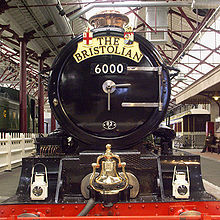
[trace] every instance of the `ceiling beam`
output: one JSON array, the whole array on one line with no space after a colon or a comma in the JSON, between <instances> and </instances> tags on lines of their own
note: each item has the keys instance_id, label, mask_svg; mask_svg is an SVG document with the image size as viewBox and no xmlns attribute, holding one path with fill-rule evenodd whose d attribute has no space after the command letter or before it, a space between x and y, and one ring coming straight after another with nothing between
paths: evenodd
<instances>
[{"instance_id":1,"label":"ceiling beam","mask_svg":"<svg viewBox=\"0 0 220 220\"><path fill-rule=\"evenodd\" d=\"M215 11L214 9L211 9L203 19L203 20L198 26L196 29L186 41L184 44L183 48L180 49L177 53L172 62L172 65L175 64L175 63L179 58L184 51L188 48L195 39L200 31L207 25L207 23L211 18Z\"/></svg>"},{"instance_id":2,"label":"ceiling beam","mask_svg":"<svg viewBox=\"0 0 220 220\"><path fill-rule=\"evenodd\" d=\"M140 18L142 17L138 15L132 8L128 7L131 12L133 12L134 15L147 27L153 32L156 33L156 31L148 24L147 23L143 18Z\"/></svg>"},{"instance_id":3,"label":"ceiling beam","mask_svg":"<svg viewBox=\"0 0 220 220\"><path fill-rule=\"evenodd\" d=\"M170 14L174 14L180 17L181 17L181 13L179 13L176 11L172 9L170 9L169 12ZM189 17L188 18L192 23L196 23L198 26L200 23L202 23ZM220 34L220 31L210 27L208 27L206 28L219 34Z\"/></svg>"},{"instance_id":4,"label":"ceiling beam","mask_svg":"<svg viewBox=\"0 0 220 220\"><path fill-rule=\"evenodd\" d=\"M178 7L178 9L180 12L181 13L181 17L183 17L187 22L192 29L193 30L195 31L196 29L189 18L185 13L182 8Z\"/></svg>"},{"instance_id":5,"label":"ceiling beam","mask_svg":"<svg viewBox=\"0 0 220 220\"><path fill-rule=\"evenodd\" d=\"M170 65L171 65L171 61L172 59L168 57L160 46L161 45L156 46L160 49L159 50L168 62L169 64Z\"/></svg>"}]
</instances>

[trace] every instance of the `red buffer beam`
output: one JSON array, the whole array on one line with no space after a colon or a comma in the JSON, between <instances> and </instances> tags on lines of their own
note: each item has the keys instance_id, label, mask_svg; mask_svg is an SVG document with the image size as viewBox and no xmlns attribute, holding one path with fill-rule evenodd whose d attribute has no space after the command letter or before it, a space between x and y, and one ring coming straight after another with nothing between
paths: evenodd
<instances>
[{"instance_id":1,"label":"red buffer beam","mask_svg":"<svg viewBox=\"0 0 220 220\"><path fill-rule=\"evenodd\" d=\"M104 204L96 204L94 208L89 212L88 216L77 216L82 210L85 206L85 204L41 204L9 205L0 205L0 219L18 219L16 220L25 219L42 219L46 220L52 219L56 220L61 219L83 219L94 220L115 219L128 220L126 219L134 220L141 219L145 220L162 219L173 219L184 220L188 219L201 220L220 220L220 201L209 201L201 202L179 202L153 203L155 202L147 203L120 203L114 204L111 208L102 206ZM196 211L201 214L196 216L194 215L189 216L179 215L187 211ZM36 217L28 217L30 218L17 217L24 213L31 213L37 215Z\"/></svg>"}]
</instances>

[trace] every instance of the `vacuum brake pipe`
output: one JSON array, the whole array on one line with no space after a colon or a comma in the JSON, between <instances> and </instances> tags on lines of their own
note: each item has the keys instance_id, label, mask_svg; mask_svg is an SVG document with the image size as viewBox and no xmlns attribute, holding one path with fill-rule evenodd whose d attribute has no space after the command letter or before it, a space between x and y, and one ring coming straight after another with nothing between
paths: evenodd
<instances>
[{"instance_id":1,"label":"vacuum brake pipe","mask_svg":"<svg viewBox=\"0 0 220 220\"><path fill-rule=\"evenodd\" d=\"M95 200L92 198L90 198L87 203L83 210L76 216L86 216L89 212L95 205Z\"/></svg>"}]
</instances>

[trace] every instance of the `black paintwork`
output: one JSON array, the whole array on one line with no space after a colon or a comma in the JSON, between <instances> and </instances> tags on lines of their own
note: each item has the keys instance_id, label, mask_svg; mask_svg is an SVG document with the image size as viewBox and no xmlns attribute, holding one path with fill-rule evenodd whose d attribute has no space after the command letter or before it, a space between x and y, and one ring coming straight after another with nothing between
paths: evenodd
<instances>
[{"instance_id":1,"label":"black paintwork","mask_svg":"<svg viewBox=\"0 0 220 220\"><path fill-rule=\"evenodd\" d=\"M69 43L61 52L54 63L49 85L49 101L56 118L61 125L66 130L77 139L89 145L96 146L96 150L99 148L104 149L105 144L111 143L114 149L125 148L138 142L156 128L162 120L168 105L170 93L170 83L167 68L163 66L163 82L161 87L162 93L161 97L163 102L163 110L158 112L158 108L125 108L121 107L121 102L158 102L159 99L158 76L157 72L149 72L139 71L134 73L129 71L125 74L117 75L95 75L90 73L90 66L94 63L124 63L130 66L162 66L162 60L153 46L145 39L139 35L135 35L135 41L139 42L141 50L144 56L139 64L127 58L114 55L103 55L90 58L78 63L72 58L76 50L78 42L82 41L82 34ZM102 84L107 80L113 80L116 84L127 83L132 85L128 88L117 88L115 92L111 95L111 111L107 111L107 94L102 91ZM101 36L116 36L123 37L123 30L119 28L108 27L94 30L94 37ZM103 128L102 123L107 120L111 120L117 123L117 127L110 131ZM53 102L53 98L57 98L59 102L58 106L54 107Z\"/></svg>"},{"instance_id":2,"label":"black paintwork","mask_svg":"<svg viewBox=\"0 0 220 220\"><path fill-rule=\"evenodd\" d=\"M178 151L168 155L163 155L159 156L149 152L141 153L138 151L119 151L114 153L118 154L123 162L126 162L126 172L134 173L140 184L140 190L138 195L135 199L131 199L130 202L165 202L176 201L172 196L172 181L174 166L179 164L178 169L185 170L185 166L181 165L184 161L188 165L190 173L190 198L183 201L204 201L215 200L214 197L205 192L202 181L199 156L189 154L184 152ZM36 203L55 203L56 193L57 191L57 203L82 203L86 200L82 197L80 186L81 182L86 175L92 172L92 164L102 152L92 151L83 152L79 155L68 157L44 157L24 158L19 186L16 194L17 198L7 201L12 203L16 202L23 203L23 202L32 203L30 199L30 185L31 171L34 164L41 163L45 164L48 171L49 193L49 197L44 201L33 201Z\"/></svg>"}]
</instances>

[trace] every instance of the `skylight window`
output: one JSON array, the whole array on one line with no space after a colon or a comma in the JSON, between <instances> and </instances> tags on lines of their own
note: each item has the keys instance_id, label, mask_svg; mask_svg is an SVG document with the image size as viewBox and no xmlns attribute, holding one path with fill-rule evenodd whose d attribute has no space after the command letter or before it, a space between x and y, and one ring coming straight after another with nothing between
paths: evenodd
<instances>
[{"instance_id":1,"label":"skylight window","mask_svg":"<svg viewBox=\"0 0 220 220\"><path fill-rule=\"evenodd\" d=\"M194 45L191 49L183 58L180 62L179 66L181 73L188 75L196 80L200 78L205 74L209 73L214 67L220 65L220 33L219 33L215 31L206 31L201 37L198 41L198 44L194 44ZM220 28L220 16L211 26L212 29L219 30ZM191 83L187 82L190 86L193 82L193 81L189 82ZM212 50L216 50L216 52L214 51ZM217 50L215 49L218 48ZM180 82L178 85L179 86Z\"/></svg>"}]
</instances>

